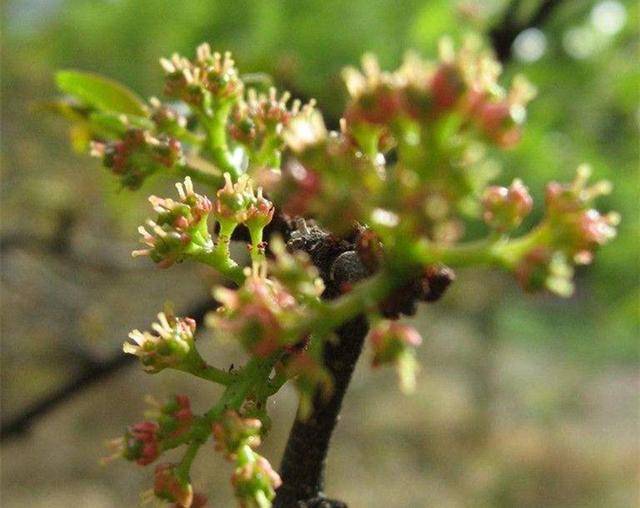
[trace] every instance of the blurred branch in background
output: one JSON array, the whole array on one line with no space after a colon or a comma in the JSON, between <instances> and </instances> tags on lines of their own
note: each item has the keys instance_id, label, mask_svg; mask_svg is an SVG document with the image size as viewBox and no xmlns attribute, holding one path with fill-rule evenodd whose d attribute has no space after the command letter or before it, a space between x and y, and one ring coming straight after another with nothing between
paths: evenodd
<instances>
[{"instance_id":1,"label":"blurred branch in background","mask_svg":"<svg viewBox=\"0 0 640 508\"><path fill-rule=\"evenodd\" d=\"M542 0L532 14L525 20L519 20L519 13L523 2L520 0L513 0L509 4L506 10L501 23L497 24L489 33L493 48L499 60L504 63L511 59L513 43L518 35L526 29L538 27L542 26L552 14L555 8L561 4L563 0Z\"/></svg>"},{"instance_id":2,"label":"blurred branch in background","mask_svg":"<svg viewBox=\"0 0 640 508\"><path fill-rule=\"evenodd\" d=\"M17 415L2 421L0 429L0 440L5 440L26 433L32 425L57 407L85 389L116 373L132 363L119 349L113 356L101 361L94 361L89 358L80 373L41 399L29 405ZM556 7L560 4L562 0L542 0L532 14L524 21L518 17L522 1L514 0L507 8L502 19L489 34L495 52L504 65L508 62L512 55L512 45L518 34L527 28L540 27L547 21ZM16 248L29 249L40 248L49 253L66 256L75 263L81 258L86 265L86 256L80 256L71 248L70 237L67 232L67 236L55 235L50 239L36 239L26 236L13 236L0 239L0 251L4 254L9 250ZM185 314L193 317L198 323L202 322L205 313L214 307L214 302L207 300L195 304L192 308L187 310ZM97 261L95 269L122 270L123 266L108 259L103 256ZM72 225L74 216L62 214L60 220L62 230L69 231L64 226L69 220ZM332 127L338 126L337 119L327 118L327 124ZM295 96L304 99L306 94L298 90L293 90Z\"/></svg>"}]
</instances>

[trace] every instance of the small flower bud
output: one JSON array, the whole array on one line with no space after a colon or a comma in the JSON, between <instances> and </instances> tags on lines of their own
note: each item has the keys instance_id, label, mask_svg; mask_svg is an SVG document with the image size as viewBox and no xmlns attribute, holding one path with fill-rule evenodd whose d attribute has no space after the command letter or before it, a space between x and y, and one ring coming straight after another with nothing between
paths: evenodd
<instances>
[{"instance_id":1,"label":"small flower bud","mask_svg":"<svg viewBox=\"0 0 640 508\"><path fill-rule=\"evenodd\" d=\"M272 504L269 502L275 498L275 491L282 483L278 473L274 471L270 463L264 457L252 452L252 455L246 463L235 470L231 480L237 500L242 508L266 508Z\"/></svg>"},{"instance_id":2,"label":"small flower bud","mask_svg":"<svg viewBox=\"0 0 640 508\"><path fill-rule=\"evenodd\" d=\"M270 243L270 247L274 257L273 261L269 265L269 271L272 277L276 279L299 301L316 301L324 291L324 284L317 269L307 254L300 251L289 253L286 249L284 242L279 238L274 238Z\"/></svg>"},{"instance_id":3,"label":"small flower bud","mask_svg":"<svg viewBox=\"0 0 640 508\"><path fill-rule=\"evenodd\" d=\"M123 346L124 352L138 356L145 370L150 373L157 373L165 368L179 366L192 351L194 347L194 334L196 327L195 321L190 318L179 318L160 312L158 316L158 323L153 323L152 327L156 334L134 330L129 335L132 342L125 342Z\"/></svg>"},{"instance_id":4,"label":"small flower bud","mask_svg":"<svg viewBox=\"0 0 640 508\"><path fill-rule=\"evenodd\" d=\"M176 503L181 508L191 508L194 496L192 486L186 481L181 479L176 470L178 465L169 463L164 463L156 466L154 484L154 493L156 497L167 501Z\"/></svg>"},{"instance_id":5,"label":"small flower bud","mask_svg":"<svg viewBox=\"0 0 640 508\"><path fill-rule=\"evenodd\" d=\"M328 132L321 114L314 108L315 102L311 101L308 105L304 106L301 110L292 117L284 128L282 133L282 137L286 145L295 153L300 153L325 141L328 136Z\"/></svg>"},{"instance_id":6,"label":"small flower bud","mask_svg":"<svg viewBox=\"0 0 640 508\"><path fill-rule=\"evenodd\" d=\"M235 455L242 446L247 445L253 448L259 446L261 441L260 437L262 425L260 419L250 418L242 418L236 411L227 411L219 420L213 424L212 431L215 442L215 449L224 453L227 458L231 459L235 458Z\"/></svg>"},{"instance_id":7,"label":"small flower bud","mask_svg":"<svg viewBox=\"0 0 640 508\"><path fill-rule=\"evenodd\" d=\"M488 187L485 192L482 202L483 206L483 220L492 228L501 232L506 232L514 229L520 225L522 221L531 211L533 207L533 201L527 189L519 179L515 179L509 188L494 186Z\"/></svg>"},{"instance_id":8,"label":"small flower bud","mask_svg":"<svg viewBox=\"0 0 640 508\"><path fill-rule=\"evenodd\" d=\"M125 433L124 437L118 438L109 442L108 446L112 449L113 453L110 457L103 459L105 463L117 458L124 458L125 460L134 461L140 465L144 466L153 462L159 457L161 450L159 442L159 427L157 423L149 421L143 421L130 426Z\"/></svg>"},{"instance_id":9,"label":"small flower bud","mask_svg":"<svg viewBox=\"0 0 640 508\"><path fill-rule=\"evenodd\" d=\"M234 185L229 174L224 173L225 185L217 193L217 199L214 205L214 215L220 222L231 222L237 224L245 224L250 228L263 228L272 220L274 212L273 204L263 196L262 189L258 188L257 195L254 191L250 176L243 174Z\"/></svg>"},{"instance_id":10,"label":"small flower bud","mask_svg":"<svg viewBox=\"0 0 640 508\"><path fill-rule=\"evenodd\" d=\"M159 408L159 413L157 416L157 420L160 426L160 434L164 437L176 438L187 433L190 429L194 420L194 416L192 412L189 397L185 395L176 395L174 398Z\"/></svg>"},{"instance_id":11,"label":"small flower bud","mask_svg":"<svg viewBox=\"0 0 640 508\"><path fill-rule=\"evenodd\" d=\"M430 82L430 89L437 111L443 111L453 108L466 89L466 85L460 72L454 64L445 62L441 64L433 75Z\"/></svg>"},{"instance_id":12,"label":"small flower bud","mask_svg":"<svg viewBox=\"0 0 640 508\"><path fill-rule=\"evenodd\" d=\"M619 215L613 212L603 215L595 209L589 208L594 199L599 196L610 192L611 186L609 182L602 181L588 187L587 182L590 172L588 166L581 166L574 181L569 184L562 184L554 181L547 185L546 192L546 214L545 221L552 234L551 244L553 248L560 250L577 264L587 264L591 262L594 252L598 247L607 243L616 236L616 227L619 222Z\"/></svg>"}]
</instances>

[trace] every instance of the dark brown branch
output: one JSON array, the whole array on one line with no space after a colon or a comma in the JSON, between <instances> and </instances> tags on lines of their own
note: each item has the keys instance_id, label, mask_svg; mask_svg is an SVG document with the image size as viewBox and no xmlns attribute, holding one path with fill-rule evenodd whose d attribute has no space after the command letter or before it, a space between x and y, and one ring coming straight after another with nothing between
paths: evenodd
<instances>
[{"instance_id":1,"label":"dark brown branch","mask_svg":"<svg viewBox=\"0 0 640 508\"><path fill-rule=\"evenodd\" d=\"M332 507L347 506L342 503L326 500L323 496L325 463L330 444L331 437L336 426L344 397L361 351L364 339L368 331L367 320L361 316L343 325L336 333L337 337L336 343L328 343L325 347L324 362L334 381L332 396L327 401L317 396L314 402L314 410L307 420L296 419L291 430L281 466L282 486L278 489L274 508L284 508L321 506Z\"/></svg>"},{"instance_id":2,"label":"dark brown branch","mask_svg":"<svg viewBox=\"0 0 640 508\"><path fill-rule=\"evenodd\" d=\"M32 425L62 404L68 401L80 392L117 373L126 367L135 363L133 357L118 350L109 360L98 362L88 362L77 375L67 382L58 387L49 394L30 404L17 416L3 420L0 425L0 441L23 435L29 431ZM197 304L186 314L194 318L197 323L202 323L205 314L217 305L214 301L208 299Z\"/></svg>"},{"instance_id":3,"label":"dark brown branch","mask_svg":"<svg viewBox=\"0 0 640 508\"><path fill-rule=\"evenodd\" d=\"M521 4L521 0L513 0L507 8L501 22L494 27L488 34L497 57L503 64L508 62L512 56L512 49L513 43L518 35L526 29L541 26L548 20L552 13L562 2L562 0L542 0L533 14L526 21L518 21L517 14Z\"/></svg>"}]
</instances>

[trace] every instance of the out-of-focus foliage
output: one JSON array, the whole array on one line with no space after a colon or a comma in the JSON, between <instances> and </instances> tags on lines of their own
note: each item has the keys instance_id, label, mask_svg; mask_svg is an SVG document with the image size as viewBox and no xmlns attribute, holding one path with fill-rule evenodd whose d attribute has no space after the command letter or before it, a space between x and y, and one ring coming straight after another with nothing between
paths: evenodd
<instances>
[{"instance_id":1,"label":"out-of-focus foliage","mask_svg":"<svg viewBox=\"0 0 640 508\"><path fill-rule=\"evenodd\" d=\"M53 79L56 68L77 68L113 77L145 97L161 87L162 73L156 58L176 51L189 54L199 42L208 41L216 49L231 50L243 71L270 72L277 84L299 95L317 98L322 109L335 115L341 110L345 96L338 75L342 66L357 63L363 51L375 51L384 66L393 68L407 48L434 55L437 38L446 33L459 39L468 30L486 31L500 20L507 2L498 0L340 0L192 0L184 3L166 0L9 0L4 6L2 77L2 235L18 232L50 236L67 212L79 216L79 229L93 239L96 228L122 240L131 241L146 204L140 195L120 191L107 173L94 162L71 154L68 147L65 126L36 105L56 94ZM627 367L638 362L639 308L639 171L640 87L639 44L640 4L632 0L565 0L541 31L521 33L506 72L510 75L523 71L540 92L529 108L529 118L522 143L509 154L497 156L502 162L501 183L509 183L515 174L524 176L540 207L545 180L569 180L580 161L592 164L596 179L607 178L615 185L603 208L620 211L623 218L617 239L599 254L596 263L577 275L577 294L571 300L522 296L509 279L459 276L458 286L442 307L445 313L460 317L460 307L480 333L475 347L462 339L452 343L471 352L485 347L484 334L490 336L489 350L501 343L514 372L520 359L509 354L520 349L562 357L566 377L577 385L564 393L531 393L533 413L513 417L548 422L562 411L575 411L580 376L567 373ZM544 438L525 429L522 434L499 434L484 452L470 452L465 438L457 441L459 448L420 442L430 467L443 467L446 476L463 467L470 495L487 497L486 506L538 506L551 498L551 506L569 506L570 491L552 481L590 487L571 498L598 504L598 482L583 479L610 473L608 457L584 459L578 466L587 471L579 482L562 472L572 471L577 461L554 447L559 459L539 451ZM55 327L30 315L30 323L17 330L34 336L17 337L4 350L5 372L29 373L38 394L60 380L60 372L42 375L44 369L21 363L25 349L37 359ZM437 420L457 399L441 400L434 394L440 387L435 362L426 367L427 390L406 417L406 439L414 439L421 406L434 416L427 433L446 444L451 436ZM49 319L70 326L65 306L55 298L68 287L48 272L42 275L53 290L49 300L61 305ZM424 335L458 336L473 325L425 320ZM87 303L75 333L111 326ZM3 407L20 407L26 394L6 384ZM372 420L384 432L396 411L405 414L402 403L413 404L409 399ZM491 487L482 487L489 465L503 461ZM101 334L116 348L123 338L109 329ZM523 0L520 15L526 18L539 1ZM131 312L118 298L110 297L114 311ZM546 484L550 498L536 497L535 485ZM554 429L553 438L567 444L561 427ZM3 318L28 319L3 309ZM505 388L513 398L519 389L516 383ZM542 369L545 362L537 360L527 368ZM451 371L468 365L466 355ZM493 373L509 380L512 371ZM112 257L126 255L128 248L121 248ZM117 324L135 321L123 316ZM452 359L446 343L443 356ZM134 318L144 323L149 315ZM348 415L344 426L355 422ZM147 313L158 303L149 302Z\"/></svg>"}]
</instances>

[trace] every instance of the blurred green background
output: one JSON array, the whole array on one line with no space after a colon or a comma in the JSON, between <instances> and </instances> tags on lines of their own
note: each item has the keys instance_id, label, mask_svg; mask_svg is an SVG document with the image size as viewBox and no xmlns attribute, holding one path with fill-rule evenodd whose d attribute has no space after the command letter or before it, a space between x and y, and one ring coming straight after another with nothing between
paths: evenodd
<instances>
[{"instance_id":1,"label":"blurred green background","mask_svg":"<svg viewBox=\"0 0 640 508\"><path fill-rule=\"evenodd\" d=\"M546 295L523 295L507 275L479 271L459 272L457 283L443 301L422 311L417 319L426 341L419 353L423 368L415 396L400 396L392 371L372 371L361 361L329 459L328 492L359 507L638 507L639 387L638 131L640 126L639 3L632 1L567 1L561 2L543 27L520 33L505 71L508 77L523 71L539 89L522 143L512 152L497 155L503 166L500 182L522 175L540 202L545 180L570 179L579 162L591 162L596 177L611 179L616 191L601 202L603 210L618 210L623 216L619 237L598 254L595 265L577 272L577 294L567 301ZM337 117L345 100L338 76L342 66L357 63L363 51L376 51L385 67L393 67L408 48L433 57L438 37L447 33L457 38L472 30L485 34L500 21L509 2L422 0L239 0L233 1L101 0L16 0L4 2L2 16L2 225L2 418L8 419L73 376L89 362L112 357L130 328L146 326L168 296L182 310L205 298L212 281L210 272L189 265L162 272L128 256L136 241L135 226L147 215L146 194L168 188L168 182L152 182L136 194L121 190L97 162L71 152L66 124L38 109L37 102L54 97L53 74L59 67L92 70L119 79L146 97L162 89L158 57L178 51L189 55L202 40L233 52L243 72L269 72L280 85L308 97L316 97L322 109ZM150 471L119 462L104 469L98 465L103 440L121 434L125 425L141 417L146 392L160 397L182 391L193 395L196 409L206 408L212 389L178 374L148 376L129 367L70 400L38 422L29 433L2 443L2 506L11 507L137 507L139 492L150 485ZM199 462L196 484L209 494L214 506L231 506L227 465L212 453ZM287 390L273 401L274 429L264 448L267 456L277 465L295 408L294 392ZM229 362L238 357L234 347L204 338L211 355ZM526 19L540 2L522 1L518 13Z\"/></svg>"}]
</instances>

